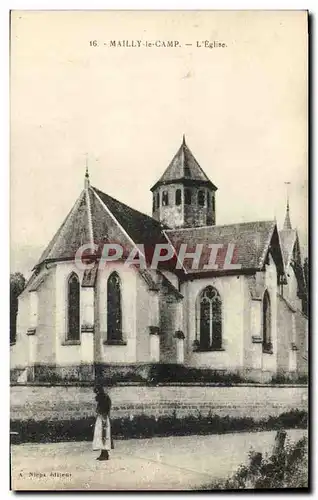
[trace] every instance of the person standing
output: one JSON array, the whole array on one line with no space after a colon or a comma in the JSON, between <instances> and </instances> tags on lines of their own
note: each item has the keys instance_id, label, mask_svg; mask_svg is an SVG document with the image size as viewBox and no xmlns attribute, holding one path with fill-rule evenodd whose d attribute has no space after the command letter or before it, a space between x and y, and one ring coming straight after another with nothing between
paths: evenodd
<instances>
[{"instance_id":1,"label":"person standing","mask_svg":"<svg viewBox=\"0 0 318 500\"><path fill-rule=\"evenodd\" d=\"M100 385L96 385L94 389L95 395L95 399L97 403L97 409L96 407L97 416L95 424L93 440L93 450L99 450L100 454L97 458L97 460L109 460L109 451L114 448L111 433L110 413L111 407L111 401L110 397L107 393L105 394L103 387Z\"/></svg>"}]
</instances>

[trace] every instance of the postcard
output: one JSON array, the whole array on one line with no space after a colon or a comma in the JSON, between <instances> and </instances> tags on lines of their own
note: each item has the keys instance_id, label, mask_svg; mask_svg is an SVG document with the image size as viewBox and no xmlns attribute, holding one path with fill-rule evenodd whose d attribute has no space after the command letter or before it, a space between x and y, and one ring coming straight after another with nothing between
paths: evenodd
<instances>
[{"instance_id":1,"label":"postcard","mask_svg":"<svg viewBox=\"0 0 318 500\"><path fill-rule=\"evenodd\" d=\"M11 488L16 491L193 491L308 488L308 20L307 11L93 11L26 11L11 11L10 71L11 225L10 308L10 393Z\"/></svg>"}]
</instances>

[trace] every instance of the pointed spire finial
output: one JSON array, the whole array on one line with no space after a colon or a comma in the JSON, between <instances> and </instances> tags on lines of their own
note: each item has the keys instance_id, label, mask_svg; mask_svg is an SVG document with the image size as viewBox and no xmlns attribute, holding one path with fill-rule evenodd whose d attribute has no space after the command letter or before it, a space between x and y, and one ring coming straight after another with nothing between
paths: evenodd
<instances>
[{"instance_id":1,"label":"pointed spire finial","mask_svg":"<svg viewBox=\"0 0 318 500\"><path fill-rule=\"evenodd\" d=\"M89 180L88 163L88 155L86 152L86 168L85 175L84 186L86 190L88 188L90 184Z\"/></svg>"},{"instance_id":2,"label":"pointed spire finial","mask_svg":"<svg viewBox=\"0 0 318 500\"><path fill-rule=\"evenodd\" d=\"M186 144L185 141L185 134L183 134L183 139L182 144L185 145Z\"/></svg>"},{"instance_id":3,"label":"pointed spire finial","mask_svg":"<svg viewBox=\"0 0 318 500\"><path fill-rule=\"evenodd\" d=\"M287 187L287 195L286 212L285 219L283 229L286 230L291 230L292 228L290 217L289 197L289 185L292 183L288 182L285 182L285 183Z\"/></svg>"}]
</instances>

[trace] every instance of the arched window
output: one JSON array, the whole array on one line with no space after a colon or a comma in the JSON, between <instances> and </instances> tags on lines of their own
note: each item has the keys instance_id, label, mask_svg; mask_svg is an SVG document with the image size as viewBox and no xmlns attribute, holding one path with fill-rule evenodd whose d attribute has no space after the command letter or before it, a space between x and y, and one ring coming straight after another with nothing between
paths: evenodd
<instances>
[{"instance_id":1,"label":"arched window","mask_svg":"<svg viewBox=\"0 0 318 500\"><path fill-rule=\"evenodd\" d=\"M197 342L199 345L200 350L217 350L222 348L222 304L220 296L217 290L211 286L207 286L200 294L198 298L197 309Z\"/></svg>"},{"instance_id":2,"label":"arched window","mask_svg":"<svg viewBox=\"0 0 318 500\"><path fill-rule=\"evenodd\" d=\"M157 208L161 207L160 206L160 194L161 193L157 192L157 197L156 195L157 201Z\"/></svg>"},{"instance_id":3,"label":"arched window","mask_svg":"<svg viewBox=\"0 0 318 500\"><path fill-rule=\"evenodd\" d=\"M198 192L198 205L200 206L204 206L205 204L205 195L204 191L200 190Z\"/></svg>"},{"instance_id":4,"label":"arched window","mask_svg":"<svg viewBox=\"0 0 318 500\"><path fill-rule=\"evenodd\" d=\"M156 196L154 192L153 197L153 203L152 210L155 211L156 209Z\"/></svg>"},{"instance_id":5,"label":"arched window","mask_svg":"<svg viewBox=\"0 0 318 500\"><path fill-rule=\"evenodd\" d=\"M169 198L168 193L167 191L163 191L162 196L162 204L163 206L167 206L169 203Z\"/></svg>"},{"instance_id":6,"label":"arched window","mask_svg":"<svg viewBox=\"0 0 318 500\"><path fill-rule=\"evenodd\" d=\"M212 211L215 212L215 196L213 192L212 197Z\"/></svg>"},{"instance_id":7,"label":"arched window","mask_svg":"<svg viewBox=\"0 0 318 500\"><path fill-rule=\"evenodd\" d=\"M263 351L266 352L272 352L271 326L271 314L270 299L268 291L266 290L263 297L263 302L262 307L263 311L262 317L263 339Z\"/></svg>"},{"instance_id":8,"label":"arched window","mask_svg":"<svg viewBox=\"0 0 318 500\"><path fill-rule=\"evenodd\" d=\"M181 189L177 189L175 195L175 201L176 205L181 205Z\"/></svg>"},{"instance_id":9,"label":"arched window","mask_svg":"<svg viewBox=\"0 0 318 500\"><path fill-rule=\"evenodd\" d=\"M67 328L67 340L76 341L80 341L80 285L78 277L75 273L72 273L68 280L68 296L67 311L68 309L67 317L68 321Z\"/></svg>"},{"instance_id":10,"label":"arched window","mask_svg":"<svg viewBox=\"0 0 318 500\"><path fill-rule=\"evenodd\" d=\"M107 287L107 341L117 341L122 340L122 320L121 297L121 286L120 279L117 273L113 272L108 278Z\"/></svg>"},{"instance_id":11,"label":"arched window","mask_svg":"<svg viewBox=\"0 0 318 500\"><path fill-rule=\"evenodd\" d=\"M186 205L190 205L191 203L191 190L189 189L185 189L184 194L184 201Z\"/></svg>"}]
</instances>

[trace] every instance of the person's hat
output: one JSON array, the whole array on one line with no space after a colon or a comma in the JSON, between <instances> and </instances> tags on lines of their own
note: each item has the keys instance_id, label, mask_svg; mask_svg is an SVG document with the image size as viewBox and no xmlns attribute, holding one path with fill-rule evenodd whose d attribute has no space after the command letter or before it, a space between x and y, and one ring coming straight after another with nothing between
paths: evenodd
<instances>
[{"instance_id":1,"label":"person's hat","mask_svg":"<svg viewBox=\"0 0 318 500\"><path fill-rule=\"evenodd\" d=\"M94 388L94 392L97 393L103 392L103 387L100 383L96 383L98 384L95 384Z\"/></svg>"}]
</instances>

